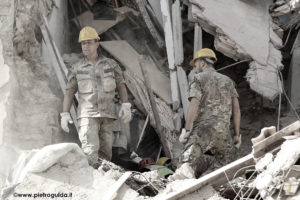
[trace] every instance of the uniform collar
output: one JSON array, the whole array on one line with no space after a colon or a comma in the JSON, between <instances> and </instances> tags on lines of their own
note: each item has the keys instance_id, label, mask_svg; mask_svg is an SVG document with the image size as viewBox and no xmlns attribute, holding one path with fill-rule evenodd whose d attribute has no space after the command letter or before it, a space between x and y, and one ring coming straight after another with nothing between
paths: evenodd
<instances>
[{"instance_id":1,"label":"uniform collar","mask_svg":"<svg viewBox=\"0 0 300 200\"><path fill-rule=\"evenodd\" d=\"M207 68L206 68L202 71L204 72L209 71L213 72L216 71L213 67L209 67Z\"/></svg>"},{"instance_id":2,"label":"uniform collar","mask_svg":"<svg viewBox=\"0 0 300 200\"><path fill-rule=\"evenodd\" d=\"M85 57L81 60L80 66L79 64L80 67L84 67L90 65L94 66L94 64ZM107 58L103 56L99 56L98 60L95 65L95 66L99 64L101 62L107 59Z\"/></svg>"}]
</instances>

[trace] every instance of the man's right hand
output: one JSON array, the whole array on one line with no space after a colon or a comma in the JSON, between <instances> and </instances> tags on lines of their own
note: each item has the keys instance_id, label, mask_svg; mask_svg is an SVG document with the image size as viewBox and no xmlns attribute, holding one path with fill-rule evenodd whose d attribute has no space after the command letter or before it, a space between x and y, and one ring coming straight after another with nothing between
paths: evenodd
<instances>
[{"instance_id":1,"label":"man's right hand","mask_svg":"<svg viewBox=\"0 0 300 200\"><path fill-rule=\"evenodd\" d=\"M233 143L236 148L239 149L241 145L241 135L237 136L236 134L233 138Z\"/></svg>"},{"instance_id":2,"label":"man's right hand","mask_svg":"<svg viewBox=\"0 0 300 200\"><path fill-rule=\"evenodd\" d=\"M181 134L179 138L179 142L183 144L185 144L187 141L190 134L190 131L187 131L184 127L181 132Z\"/></svg>"},{"instance_id":3,"label":"man's right hand","mask_svg":"<svg viewBox=\"0 0 300 200\"><path fill-rule=\"evenodd\" d=\"M68 123L72 124L73 122L73 121L69 112L62 112L61 114L60 112L61 120L61 127L65 132L69 133L69 130Z\"/></svg>"}]
</instances>

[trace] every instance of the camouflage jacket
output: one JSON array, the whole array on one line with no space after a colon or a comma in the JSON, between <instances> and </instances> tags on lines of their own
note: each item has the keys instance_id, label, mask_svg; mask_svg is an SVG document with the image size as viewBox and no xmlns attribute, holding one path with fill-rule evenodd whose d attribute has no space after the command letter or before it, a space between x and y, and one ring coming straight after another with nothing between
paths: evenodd
<instances>
[{"instance_id":1,"label":"camouflage jacket","mask_svg":"<svg viewBox=\"0 0 300 200\"><path fill-rule=\"evenodd\" d=\"M90 62L85 58L82 59L72 66L71 74L68 77L68 81L66 89L73 89L76 93L78 90L79 103L77 111L77 118L88 117L101 117L116 118L114 101L115 93L116 86L124 81L122 74L121 67L113 60L105 57L101 57L95 65Z\"/></svg>"},{"instance_id":2,"label":"camouflage jacket","mask_svg":"<svg viewBox=\"0 0 300 200\"><path fill-rule=\"evenodd\" d=\"M232 80L228 77L217 72L216 72L214 68L206 68L202 73L195 74L194 78L190 85L190 89L189 100L194 97L198 99L200 102L198 113L194 121L193 126L196 126L208 120L216 121L221 121L230 124L230 120L232 112L232 97L238 97L238 94L235 88Z\"/></svg>"}]
</instances>

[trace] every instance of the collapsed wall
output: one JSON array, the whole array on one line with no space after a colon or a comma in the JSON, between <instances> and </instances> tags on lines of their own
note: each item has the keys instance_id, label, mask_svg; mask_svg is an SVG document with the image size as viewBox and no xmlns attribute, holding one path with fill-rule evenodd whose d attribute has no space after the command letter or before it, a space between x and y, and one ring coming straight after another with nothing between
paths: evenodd
<instances>
[{"instance_id":1,"label":"collapsed wall","mask_svg":"<svg viewBox=\"0 0 300 200\"><path fill-rule=\"evenodd\" d=\"M51 17L51 9L66 9L63 4L67 5L67 1L55 1L51 0L47 1L30 0L24 1L19 0L15 1L5 0L0 3L0 69L0 129L0 163L6 163L0 169L0 187L1 189L7 177L21 150L40 148L46 145L66 141L77 141L77 136L62 134L59 124L59 110L61 110L62 92L58 87L55 74L50 64L45 62L43 58L47 57L47 51L43 50L42 46L43 40L39 26L41 22L40 12ZM64 31L60 18L53 17L53 31L57 33ZM63 47L64 38L57 35L53 39L59 39L58 44ZM55 28L56 23L61 25Z\"/></svg>"},{"instance_id":2,"label":"collapsed wall","mask_svg":"<svg viewBox=\"0 0 300 200\"><path fill-rule=\"evenodd\" d=\"M14 65L13 64L12 55L13 52L12 45L13 14L14 2L8 0L0 2L0 60L0 163L4 163L11 164L7 160L12 158L12 156L7 155L7 148L4 147L4 133L7 128L5 125L8 112L8 106L9 108L8 99L10 94L12 90L11 85L13 81L13 77L11 73L10 66ZM1 166L0 171L0 189L4 185L6 176L9 171L9 166Z\"/></svg>"},{"instance_id":3,"label":"collapsed wall","mask_svg":"<svg viewBox=\"0 0 300 200\"><path fill-rule=\"evenodd\" d=\"M250 85L250 88L259 94L273 101L281 91L281 86L278 71L284 67L281 62L282 58L280 50L282 43L280 36L276 34L274 24L268 10L269 5L268 1L251 1L230 0L225 4L221 1L190 0L190 20L200 24L205 31L215 36L214 47L215 45L216 50L231 58L235 59L251 61L246 77Z\"/></svg>"}]
</instances>

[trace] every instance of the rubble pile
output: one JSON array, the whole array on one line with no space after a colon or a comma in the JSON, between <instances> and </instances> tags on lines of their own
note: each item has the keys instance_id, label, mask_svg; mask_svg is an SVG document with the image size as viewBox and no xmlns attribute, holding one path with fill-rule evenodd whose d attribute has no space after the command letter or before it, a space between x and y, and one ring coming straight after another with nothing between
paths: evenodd
<instances>
[{"instance_id":1,"label":"rubble pile","mask_svg":"<svg viewBox=\"0 0 300 200\"><path fill-rule=\"evenodd\" d=\"M294 170L293 167L298 160L300 156L299 148L300 140L298 137L295 139L288 140L282 144L281 149L276 156L274 160L272 154L266 154L256 165L256 169L259 173L259 174L253 183L259 192L260 196L265 199L272 199L271 198L275 199L281 196L290 195L294 195L297 191L299 183L299 175L297 175L297 171Z\"/></svg>"},{"instance_id":2,"label":"rubble pile","mask_svg":"<svg viewBox=\"0 0 300 200\"><path fill-rule=\"evenodd\" d=\"M109 163L105 162L103 164L98 170L96 170L89 166L86 158L79 146L71 143L63 143L59 144L47 146L37 151L31 152L27 152L27 154L33 154L24 167L21 173L12 174L19 177L13 177L13 179L18 181L10 184L15 188L12 190L3 189L7 192L1 195L5 199L15 199L19 197L16 194L22 195L31 194L36 194L38 190L46 194L56 194L63 194L72 199L98 199L107 195L109 195L109 191L112 187L122 175L119 168ZM135 191L125 185L118 191L118 195L124 199L144 199Z\"/></svg>"},{"instance_id":3,"label":"rubble pile","mask_svg":"<svg viewBox=\"0 0 300 200\"><path fill-rule=\"evenodd\" d=\"M60 195L72 195L72 199L211 199L209 200L248 198L269 200L278 198L293 199L299 198L299 127L297 111L300 107L299 79L300 35L298 31L300 19L300 4L299 0L251 1L231 0L227 1L181 0L85 0L71 1L49 0L39 1L35 0L17 1L2 0L0 5L0 163L6 163L0 169L0 184L3 199L16 199L15 194L33 194L39 191L49 194L55 192ZM95 27L101 39L99 54L115 59L121 67L129 94L129 100L133 106L133 120L129 125L116 120L114 126L115 141L112 162L102 160L98 170L90 167L85 156L80 148L77 133L78 126L75 119L70 134L64 134L60 128L59 123L63 94L71 66L82 57L80 46L77 41L79 30L85 26ZM232 78L236 83L242 113L241 132L243 136L242 147L238 154L240 159L211 172L205 173L198 179L177 180L182 178L179 173L189 176L189 171L181 171L170 177L175 171L184 147L178 142L179 133L187 117L189 85L194 73L187 63L196 51L204 47L215 49L219 61L215 65L216 70ZM76 100L71 109L72 119L76 118ZM116 96L116 111L121 108Z\"/></svg>"}]
</instances>

